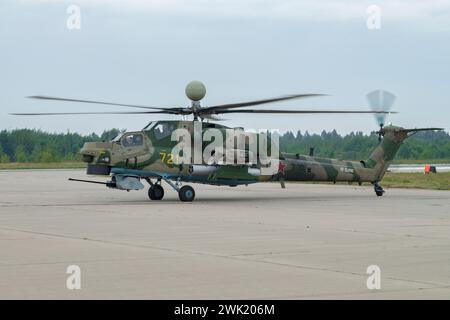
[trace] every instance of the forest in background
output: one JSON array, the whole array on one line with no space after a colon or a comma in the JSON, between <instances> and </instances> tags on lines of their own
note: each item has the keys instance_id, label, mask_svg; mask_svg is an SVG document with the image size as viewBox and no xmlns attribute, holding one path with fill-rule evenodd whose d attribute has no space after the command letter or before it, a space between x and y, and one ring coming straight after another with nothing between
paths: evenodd
<instances>
[{"instance_id":1,"label":"forest in background","mask_svg":"<svg viewBox=\"0 0 450 320\"><path fill-rule=\"evenodd\" d=\"M100 135L93 133L89 135L81 135L77 133L48 133L40 130L24 129L0 131L0 163L17 162L27 162L44 163L70 161L81 161L79 151L85 142L111 140L122 131L117 129L106 130ZM280 136L280 147L281 151L294 153L309 154L309 148L314 147L316 156L342 159L357 160L366 159L378 143L378 137L374 132L368 135L361 132L355 132L345 135L340 135L334 130L330 132L324 131L320 134L310 134L306 131L294 133L289 131ZM397 160L440 160L450 162L450 135L446 132L421 132L406 140L396 157Z\"/></svg>"}]
</instances>

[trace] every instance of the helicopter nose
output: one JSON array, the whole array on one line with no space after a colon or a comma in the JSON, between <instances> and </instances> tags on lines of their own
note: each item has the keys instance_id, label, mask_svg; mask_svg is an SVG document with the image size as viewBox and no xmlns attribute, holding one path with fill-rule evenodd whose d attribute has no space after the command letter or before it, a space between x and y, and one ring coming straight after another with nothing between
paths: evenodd
<instances>
[{"instance_id":1,"label":"helicopter nose","mask_svg":"<svg viewBox=\"0 0 450 320\"><path fill-rule=\"evenodd\" d=\"M83 158L83 161L89 163L94 163L109 164L111 161L111 150L112 150L110 142L86 142L80 152Z\"/></svg>"},{"instance_id":2,"label":"helicopter nose","mask_svg":"<svg viewBox=\"0 0 450 320\"><path fill-rule=\"evenodd\" d=\"M110 168L111 161L111 152L112 148L111 143L107 142L86 142L80 152L83 158L83 161L87 163L87 174L94 175L110 175L111 166Z\"/></svg>"}]
</instances>

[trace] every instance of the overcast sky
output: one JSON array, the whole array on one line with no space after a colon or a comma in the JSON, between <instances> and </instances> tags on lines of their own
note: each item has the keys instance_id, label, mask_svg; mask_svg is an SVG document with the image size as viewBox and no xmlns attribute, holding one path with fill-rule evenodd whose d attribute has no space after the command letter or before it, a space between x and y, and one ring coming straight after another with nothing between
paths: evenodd
<instances>
[{"instance_id":1,"label":"overcast sky","mask_svg":"<svg viewBox=\"0 0 450 320\"><path fill-rule=\"evenodd\" d=\"M295 93L326 93L330 96L273 105L282 107L304 109L368 109L365 94L375 89L383 88L396 94L397 100L394 109L400 113L389 118L392 123L408 127L439 126L450 129L450 1L424 0L401 1L327 0L295 1L277 0L72 0L0 0L0 129L39 128L48 131L102 132L106 128L140 129L150 121L160 118L179 119L171 116L96 116L44 117L9 117L10 112L120 111L126 108L28 100L24 97L37 94L155 106L187 106L189 102L184 94L184 87L190 80L200 80L206 84L207 95L202 102L204 106ZM335 129L342 133L357 130L368 132L377 128L371 115L304 115L292 116L272 115L227 115L226 125L253 128L274 128L317 132ZM367 7L377 4L381 9L381 28L373 31L367 28ZM81 30L69 30L66 25L69 16L67 9L73 3L81 8Z\"/></svg>"}]
</instances>

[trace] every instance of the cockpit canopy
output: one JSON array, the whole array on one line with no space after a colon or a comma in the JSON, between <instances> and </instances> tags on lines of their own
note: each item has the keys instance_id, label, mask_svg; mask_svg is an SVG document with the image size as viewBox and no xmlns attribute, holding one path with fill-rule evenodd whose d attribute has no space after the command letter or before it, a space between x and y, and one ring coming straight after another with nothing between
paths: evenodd
<instances>
[{"instance_id":1,"label":"cockpit canopy","mask_svg":"<svg viewBox=\"0 0 450 320\"><path fill-rule=\"evenodd\" d=\"M157 122L152 129L157 140L160 140L166 137L171 136L172 132L178 128L177 123L173 122Z\"/></svg>"},{"instance_id":2,"label":"cockpit canopy","mask_svg":"<svg viewBox=\"0 0 450 320\"><path fill-rule=\"evenodd\" d=\"M143 145L144 141L144 137L143 134L150 134L150 137L154 137L156 140L161 140L169 137L170 138L172 134L176 129L181 128L188 129L189 131L193 130L193 121L169 121L157 121L151 122L144 128L142 132L128 132L122 133L115 137L112 141L125 147L130 147ZM215 128L226 129L227 127L219 124L204 122L202 125L203 129L211 128Z\"/></svg>"},{"instance_id":3,"label":"cockpit canopy","mask_svg":"<svg viewBox=\"0 0 450 320\"><path fill-rule=\"evenodd\" d=\"M122 133L115 137L112 141L125 147L142 146L144 142L144 138L142 133L137 132L134 132L130 133Z\"/></svg>"},{"instance_id":4,"label":"cockpit canopy","mask_svg":"<svg viewBox=\"0 0 450 320\"><path fill-rule=\"evenodd\" d=\"M126 147L137 146L141 146L143 143L143 135L140 133L131 133L129 134L125 134L121 141L122 141L122 145Z\"/></svg>"}]
</instances>

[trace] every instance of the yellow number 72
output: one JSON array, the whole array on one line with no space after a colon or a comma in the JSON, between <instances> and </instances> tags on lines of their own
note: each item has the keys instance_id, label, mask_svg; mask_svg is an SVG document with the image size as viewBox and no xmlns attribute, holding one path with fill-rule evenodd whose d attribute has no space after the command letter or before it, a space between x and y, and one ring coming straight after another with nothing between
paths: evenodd
<instances>
[{"instance_id":1,"label":"yellow number 72","mask_svg":"<svg viewBox=\"0 0 450 320\"><path fill-rule=\"evenodd\" d=\"M173 164L173 155L172 153L168 153L164 151L162 152L160 152L161 158L161 162L168 164Z\"/></svg>"}]
</instances>

